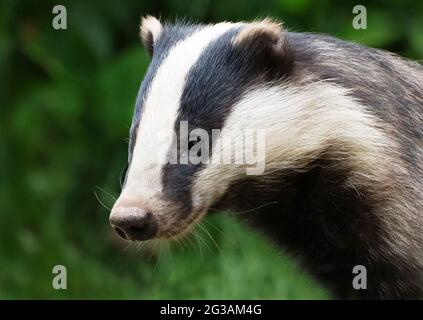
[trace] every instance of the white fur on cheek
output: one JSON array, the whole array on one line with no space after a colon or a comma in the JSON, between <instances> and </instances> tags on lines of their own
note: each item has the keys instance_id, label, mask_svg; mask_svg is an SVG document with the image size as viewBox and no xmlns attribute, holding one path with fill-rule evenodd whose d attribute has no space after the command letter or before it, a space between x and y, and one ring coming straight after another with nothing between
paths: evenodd
<instances>
[{"instance_id":1,"label":"white fur on cheek","mask_svg":"<svg viewBox=\"0 0 423 320\"><path fill-rule=\"evenodd\" d=\"M363 168L368 168L369 172L364 174L377 174L387 168L385 150L393 145L378 127L377 120L366 112L365 108L348 96L348 91L341 87L323 82L317 82L310 85L298 87L288 83L283 86L276 86L259 88L246 94L240 102L235 105L226 121L220 137L220 141L230 141L232 137L236 136L247 129L260 129L265 131L265 174L277 169L302 168L323 150L330 148L337 143L350 149L347 166ZM214 148L211 163L198 174L195 180L192 193L198 196L193 199L200 199L210 204L224 194L231 183L246 175L246 165L227 164L221 163L231 163L231 159L225 159L226 153ZM247 150L235 149L233 154L245 153ZM396 150L392 146L391 153Z\"/></svg>"}]
</instances>

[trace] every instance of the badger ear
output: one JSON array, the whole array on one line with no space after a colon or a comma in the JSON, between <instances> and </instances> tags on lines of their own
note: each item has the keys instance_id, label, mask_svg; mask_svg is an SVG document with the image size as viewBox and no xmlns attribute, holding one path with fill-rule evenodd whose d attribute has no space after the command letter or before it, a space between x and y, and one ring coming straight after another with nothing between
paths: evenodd
<instances>
[{"instance_id":1,"label":"badger ear","mask_svg":"<svg viewBox=\"0 0 423 320\"><path fill-rule=\"evenodd\" d=\"M254 52L255 54L263 56L266 61L277 64L284 69L283 72L288 72L291 70L293 63L293 54L286 37L286 33L283 28L282 24L271 20L268 18L261 21L251 23L242 28L238 35L234 38L233 43L234 47L235 47L246 52Z\"/></svg>"},{"instance_id":2,"label":"badger ear","mask_svg":"<svg viewBox=\"0 0 423 320\"><path fill-rule=\"evenodd\" d=\"M143 44L151 56L153 53L155 44L157 40L160 36L163 30L163 26L157 18L150 16L146 16L141 18L140 32L140 36Z\"/></svg>"}]
</instances>

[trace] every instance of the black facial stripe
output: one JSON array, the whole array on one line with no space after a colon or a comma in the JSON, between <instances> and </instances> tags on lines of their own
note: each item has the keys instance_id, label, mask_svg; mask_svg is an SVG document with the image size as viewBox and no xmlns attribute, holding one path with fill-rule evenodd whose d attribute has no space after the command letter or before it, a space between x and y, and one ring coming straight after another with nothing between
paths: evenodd
<instances>
[{"instance_id":1,"label":"black facial stripe","mask_svg":"<svg viewBox=\"0 0 423 320\"><path fill-rule=\"evenodd\" d=\"M243 94L260 83L277 80L281 74L273 71L271 63L261 53L250 50L246 50L240 45L234 47L232 41L241 29L237 27L230 30L210 44L204 51L197 62L189 72L180 103L179 113L175 123L175 131L178 136L181 121L188 121L189 129L202 128L211 136L212 129L222 129L226 118L230 113L234 105L241 100ZM193 177L204 165L182 164L168 164L164 166L162 179L165 195L173 201L180 202L187 210L191 205L191 185ZM213 149L210 145L210 154Z\"/></svg>"},{"instance_id":2,"label":"black facial stripe","mask_svg":"<svg viewBox=\"0 0 423 320\"><path fill-rule=\"evenodd\" d=\"M129 163L131 160L133 151L136 141L138 128L146 96L156 73L158 69L167 56L171 49L173 47L180 41L189 36L202 26L196 26L185 24L181 24L179 25L164 25L163 31L154 46L154 52L152 60L141 84L137 97L130 132L129 155Z\"/></svg>"}]
</instances>

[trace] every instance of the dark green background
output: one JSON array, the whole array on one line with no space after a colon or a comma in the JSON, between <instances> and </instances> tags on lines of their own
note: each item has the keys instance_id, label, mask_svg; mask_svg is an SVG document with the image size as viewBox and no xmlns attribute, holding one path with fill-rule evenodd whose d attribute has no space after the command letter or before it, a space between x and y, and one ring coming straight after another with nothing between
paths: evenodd
<instances>
[{"instance_id":1,"label":"dark green background","mask_svg":"<svg viewBox=\"0 0 423 320\"><path fill-rule=\"evenodd\" d=\"M170 19L186 17L195 21L247 20L270 15L283 21L290 30L328 33L372 46L385 48L411 58L423 58L423 1L375 1L370 4L352 1L275 0L271 1L246 0L192 1L171 0L91 1L12 1L0 1L0 298L289 298L331 298L328 294L305 274L293 259L278 251L262 238L228 217L220 216L209 218L197 232L182 243L139 246L126 244L116 238L108 224L108 210L97 202L95 193L108 208L119 191L118 176L126 160L127 136L136 94L149 60L139 42L138 33L140 15L148 13ZM52 267L57 264L66 265L68 273L68 290L57 291L52 288ZM368 30L352 29L352 7L357 4L366 4L368 12ZM68 29L57 31L52 28L52 7L60 3L67 7Z\"/></svg>"}]
</instances>

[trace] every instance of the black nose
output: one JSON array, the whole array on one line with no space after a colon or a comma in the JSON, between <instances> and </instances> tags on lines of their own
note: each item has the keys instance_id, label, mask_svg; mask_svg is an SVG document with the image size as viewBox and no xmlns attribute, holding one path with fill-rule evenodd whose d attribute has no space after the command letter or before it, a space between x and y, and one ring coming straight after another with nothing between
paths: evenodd
<instances>
[{"instance_id":1,"label":"black nose","mask_svg":"<svg viewBox=\"0 0 423 320\"><path fill-rule=\"evenodd\" d=\"M122 238L126 240L134 240L141 241L146 240L152 238L156 234L157 230L157 225L154 220L151 213L147 212L148 213L141 212L141 213L137 210L134 212L133 208L128 208L128 212L122 212L122 211L117 214L112 213L110 217L110 223L118 235Z\"/></svg>"}]
</instances>

